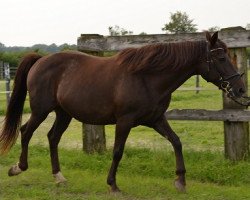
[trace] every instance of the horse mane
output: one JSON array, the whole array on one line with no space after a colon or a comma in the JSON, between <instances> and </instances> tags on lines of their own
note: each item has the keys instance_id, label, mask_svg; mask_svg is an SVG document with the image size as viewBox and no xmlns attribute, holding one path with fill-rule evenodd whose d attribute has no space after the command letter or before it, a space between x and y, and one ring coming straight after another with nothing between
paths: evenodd
<instances>
[{"instance_id":1,"label":"horse mane","mask_svg":"<svg viewBox=\"0 0 250 200\"><path fill-rule=\"evenodd\" d=\"M126 67L128 71L132 73L143 72L164 71L162 70L174 71L179 69L188 65L191 66L200 59L205 56L207 49L207 43L204 39L203 41L187 41L183 42L161 43L148 45L138 48L128 48L121 51L117 56L117 60L120 66Z\"/></svg>"}]
</instances>

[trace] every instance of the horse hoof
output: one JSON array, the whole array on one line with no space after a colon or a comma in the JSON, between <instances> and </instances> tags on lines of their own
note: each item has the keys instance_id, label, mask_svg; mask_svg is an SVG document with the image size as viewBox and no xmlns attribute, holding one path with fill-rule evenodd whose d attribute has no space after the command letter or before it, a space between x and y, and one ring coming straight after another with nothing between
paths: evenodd
<instances>
[{"instance_id":1,"label":"horse hoof","mask_svg":"<svg viewBox=\"0 0 250 200\"><path fill-rule=\"evenodd\" d=\"M174 184L176 188L179 192L186 193L186 190L185 185L178 180L175 180Z\"/></svg>"},{"instance_id":2,"label":"horse hoof","mask_svg":"<svg viewBox=\"0 0 250 200\"><path fill-rule=\"evenodd\" d=\"M59 185L60 184L68 182L67 181L66 177L65 179L64 177L60 171L58 173L54 174L53 175L54 179L55 177L55 183Z\"/></svg>"},{"instance_id":3,"label":"horse hoof","mask_svg":"<svg viewBox=\"0 0 250 200\"><path fill-rule=\"evenodd\" d=\"M122 192L121 191L117 186L113 187L111 185L110 192L110 193L114 194L118 194Z\"/></svg>"},{"instance_id":4,"label":"horse hoof","mask_svg":"<svg viewBox=\"0 0 250 200\"><path fill-rule=\"evenodd\" d=\"M10 176L14 176L19 174L23 171L19 168L18 162L16 165L14 165L9 169L8 174Z\"/></svg>"}]
</instances>

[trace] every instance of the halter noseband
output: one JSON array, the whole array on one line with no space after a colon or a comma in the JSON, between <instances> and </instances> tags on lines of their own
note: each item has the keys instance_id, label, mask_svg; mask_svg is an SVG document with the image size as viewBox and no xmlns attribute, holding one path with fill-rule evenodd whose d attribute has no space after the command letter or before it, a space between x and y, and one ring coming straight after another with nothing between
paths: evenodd
<instances>
[{"instance_id":1,"label":"halter noseband","mask_svg":"<svg viewBox=\"0 0 250 200\"><path fill-rule=\"evenodd\" d=\"M245 73L240 74L237 72L234 74L227 77L223 77L219 71L216 67L213 58L212 60L211 52L215 52L219 50L223 50L224 52L224 49L222 48L211 49L211 51L208 47L208 44L207 46L207 61L206 61L209 65L208 72L207 72L208 74L211 68L211 67L215 67L214 68L220 75L219 84L221 85L219 86L227 95L232 96L233 96L232 90L232 86L230 82L228 81L230 80L236 77L237 77L237 79L243 76L244 74Z\"/></svg>"}]
</instances>

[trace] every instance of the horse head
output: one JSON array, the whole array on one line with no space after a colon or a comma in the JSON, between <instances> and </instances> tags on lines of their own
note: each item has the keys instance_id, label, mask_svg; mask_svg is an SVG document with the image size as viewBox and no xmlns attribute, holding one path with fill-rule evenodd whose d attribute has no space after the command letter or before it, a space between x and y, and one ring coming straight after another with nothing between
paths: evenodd
<instances>
[{"instance_id":1,"label":"horse head","mask_svg":"<svg viewBox=\"0 0 250 200\"><path fill-rule=\"evenodd\" d=\"M206 58L205 66L206 67L202 66L201 75L206 81L211 82L217 86L226 93L228 97L229 97L238 103L246 106L250 105L250 99L244 96L246 92L246 88L242 76L243 74L238 73L236 68L233 64L229 56L226 45L222 41L218 39L218 32L215 32L211 37L210 33L206 32L207 45Z\"/></svg>"}]
</instances>

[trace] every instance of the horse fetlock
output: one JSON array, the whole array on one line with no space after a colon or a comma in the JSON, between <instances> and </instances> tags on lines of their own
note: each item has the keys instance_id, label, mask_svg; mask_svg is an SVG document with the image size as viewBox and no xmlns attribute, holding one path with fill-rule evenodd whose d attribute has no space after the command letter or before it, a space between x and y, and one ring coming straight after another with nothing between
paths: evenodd
<instances>
[{"instance_id":1,"label":"horse fetlock","mask_svg":"<svg viewBox=\"0 0 250 200\"><path fill-rule=\"evenodd\" d=\"M60 171L58 173L54 174L53 175L54 179L55 177L55 182L56 184L65 183L67 182L67 180Z\"/></svg>"},{"instance_id":2,"label":"horse fetlock","mask_svg":"<svg viewBox=\"0 0 250 200\"><path fill-rule=\"evenodd\" d=\"M115 181L115 179L108 177L107 182L107 184L111 186L111 184L112 186Z\"/></svg>"},{"instance_id":3,"label":"horse fetlock","mask_svg":"<svg viewBox=\"0 0 250 200\"><path fill-rule=\"evenodd\" d=\"M120 193L121 191L117 185L116 184L112 184L114 185L111 185L110 190L110 192L115 193Z\"/></svg>"},{"instance_id":4,"label":"horse fetlock","mask_svg":"<svg viewBox=\"0 0 250 200\"><path fill-rule=\"evenodd\" d=\"M19 163L18 163L14 165L9 169L8 174L10 176L14 176L20 174L23 170L19 167Z\"/></svg>"},{"instance_id":5,"label":"horse fetlock","mask_svg":"<svg viewBox=\"0 0 250 200\"><path fill-rule=\"evenodd\" d=\"M120 192L120 190L116 183L116 180L113 178L108 178L107 180L107 184L110 185L110 192L113 192L111 193L115 192L114 193L119 192Z\"/></svg>"}]
</instances>

